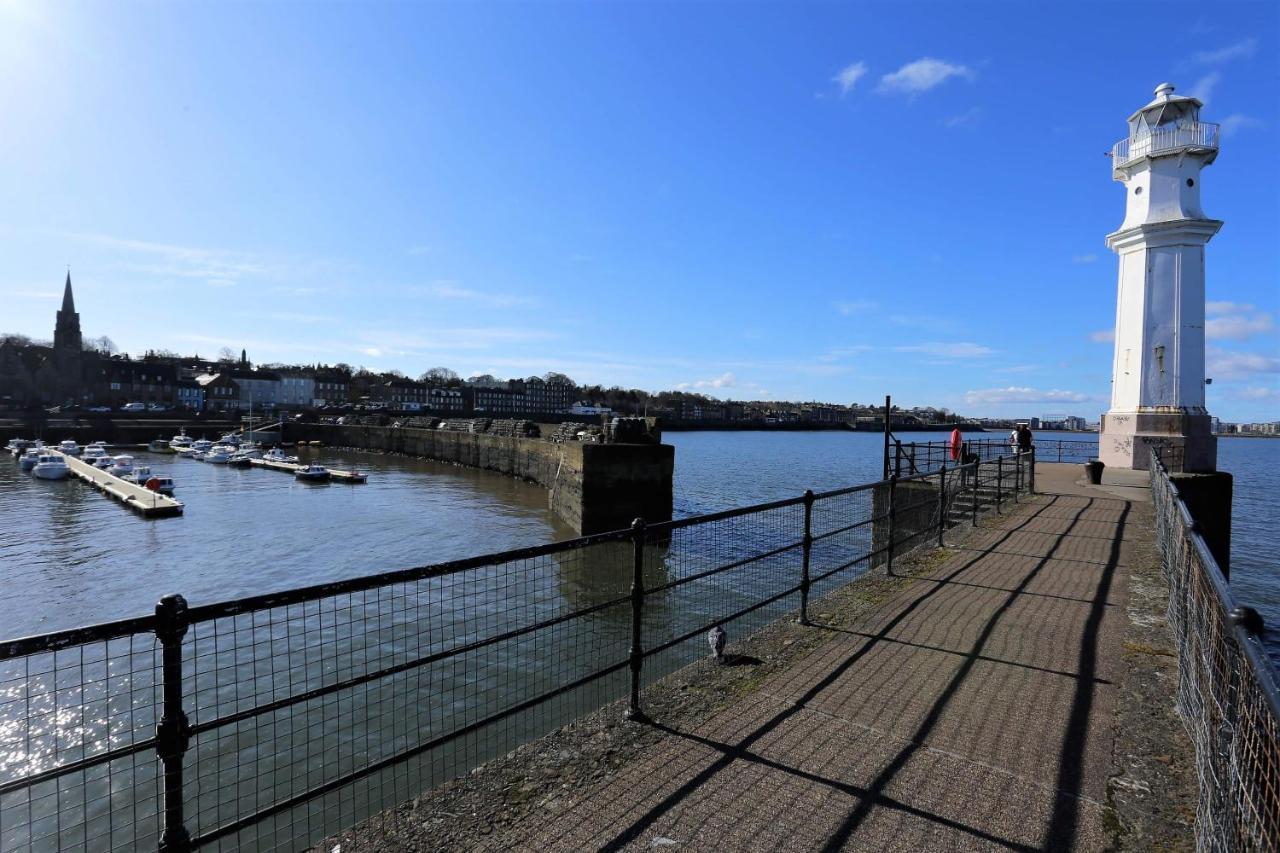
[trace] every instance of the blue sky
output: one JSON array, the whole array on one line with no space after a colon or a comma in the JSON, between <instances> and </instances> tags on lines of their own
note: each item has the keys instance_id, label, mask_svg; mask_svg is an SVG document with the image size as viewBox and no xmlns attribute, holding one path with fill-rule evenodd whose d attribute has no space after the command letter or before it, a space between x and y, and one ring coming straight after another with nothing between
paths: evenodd
<instances>
[{"instance_id":1,"label":"blue sky","mask_svg":"<svg viewBox=\"0 0 1280 853\"><path fill-rule=\"evenodd\" d=\"M1225 124L1220 157L1203 175L1205 211L1227 223L1208 249L1210 411L1230 421L1280 418L1280 174L1276 4L821 4L78 4L0 1L0 328L48 338L68 263L86 335L109 335L125 351L247 349L255 361L341 361L416 374L436 364L506 377L560 370L581 381L654 389L686 387L723 397L873 401L888 393L904 404L934 404L973 414L1102 413L1108 402L1116 263L1102 241L1122 220L1124 197L1102 153L1125 134L1125 119L1164 79L1207 100L1204 119Z\"/></svg>"}]
</instances>

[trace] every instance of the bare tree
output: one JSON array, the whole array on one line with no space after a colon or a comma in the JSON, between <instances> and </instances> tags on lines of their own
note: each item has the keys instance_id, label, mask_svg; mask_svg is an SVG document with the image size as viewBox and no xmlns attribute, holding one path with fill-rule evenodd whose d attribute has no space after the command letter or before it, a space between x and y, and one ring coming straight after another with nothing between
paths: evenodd
<instances>
[{"instance_id":1,"label":"bare tree","mask_svg":"<svg viewBox=\"0 0 1280 853\"><path fill-rule=\"evenodd\" d=\"M218 355L218 361L225 364L231 364L236 362L237 360L235 353L230 347L224 346L220 348Z\"/></svg>"},{"instance_id":2,"label":"bare tree","mask_svg":"<svg viewBox=\"0 0 1280 853\"><path fill-rule=\"evenodd\" d=\"M111 338L106 335L94 338L85 338L82 344L82 348L86 351L98 352L109 356L118 353L118 348Z\"/></svg>"},{"instance_id":3,"label":"bare tree","mask_svg":"<svg viewBox=\"0 0 1280 853\"><path fill-rule=\"evenodd\" d=\"M425 372L419 377L419 381L426 383L437 385L458 385L461 381L460 376L454 371L445 367L433 367Z\"/></svg>"}]
</instances>

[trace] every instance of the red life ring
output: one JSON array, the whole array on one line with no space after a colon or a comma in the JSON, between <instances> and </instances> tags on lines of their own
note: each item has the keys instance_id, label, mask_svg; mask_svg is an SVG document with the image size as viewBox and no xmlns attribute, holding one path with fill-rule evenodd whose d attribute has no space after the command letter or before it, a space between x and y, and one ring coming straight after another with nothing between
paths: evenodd
<instances>
[{"instance_id":1,"label":"red life ring","mask_svg":"<svg viewBox=\"0 0 1280 853\"><path fill-rule=\"evenodd\" d=\"M158 491L160 486L160 480L154 477L149 479L145 482L145 487L150 490L154 491Z\"/></svg>"},{"instance_id":2,"label":"red life ring","mask_svg":"<svg viewBox=\"0 0 1280 853\"><path fill-rule=\"evenodd\" d=\"M950 454L952 461L959 461L961 456L962 448L962 435L959 429L954 429L951 434L950 439Z\"/></svg>"}]
</instances>

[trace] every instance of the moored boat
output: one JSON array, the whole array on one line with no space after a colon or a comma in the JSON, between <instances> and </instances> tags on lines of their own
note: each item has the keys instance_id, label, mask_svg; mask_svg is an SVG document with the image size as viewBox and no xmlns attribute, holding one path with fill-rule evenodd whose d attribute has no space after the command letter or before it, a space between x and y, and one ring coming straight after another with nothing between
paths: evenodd
<instances>
[{"instance_id":1,"label":"moored boat","mask_svg":"<svg viewBox=\"0 0 1280 853\"><path fill-rule=\"evenodd\" d=\"M41 454L31 471L36 478L51 480L65 479L69 473L69 468L62 456L54 454Z\"/></svg>"},{"instance_id":2,"label":"moored boat","mask_svg":"<svg viewBox=\"0 0 1280 853\"><path fill-rule=\"evenodd\" d=\"M113 463L106 469L109 474L123 478L127 475L133 473L133 457L128 455L120 455L113 458Z\"/></svg>"},{"instance_id":3,"label":"moored boat","mask_svg":"<svg viewBox=\"0 0 1280 853\"><path fill-rule=\"evenodd\" d=\"M264 454L261 458L267 461L283 463L297 464L299 460L297 456L291 456L287 455L279 448L273 448Z\"/></svg>"},{"instance_id":4,"label":"moored boat","mask_svg":"<svg viewBox=\"0 0 1280 853\"><path fill-rule=\"evenodd\" d=\"M323 466L315 464L310 464L298 468L295 472L295 478L302 481L311 482L325 482L329 480L330 476L328 469Z\"/></svg>"},{"instance_id":5,"label":"moored boat","mask_svg":"<svg viewBox=\"0 0 1280 853\"><path fill-rule=\"evenodd\" d=\"M148 451L158 453L170 453L174 452L171 442L161 438L157 438L150 441L147 446Z\"/></svg>"},{"instance_id":6,"label":"moored boat","mask_svg":"<svg viewBox=\"0 0 1280 853\"><path fill-rule=\"evenodd\" d=\"M30 472L38 462L42 454L37 448L28 448L25 452L19 459L19 463L21 470Z\"/></svg>"},{"instance_id":7,"label":"moored boat","mask_svg":"<svg viewBox=\"0 0 1280 853\"><path fill-rule=\"evenodd\" d=\"M68 439L60 442L57 448L60 452L70 456L77 457L81 454L81 449L75 441Z\"/></svg>"}]
</instances>

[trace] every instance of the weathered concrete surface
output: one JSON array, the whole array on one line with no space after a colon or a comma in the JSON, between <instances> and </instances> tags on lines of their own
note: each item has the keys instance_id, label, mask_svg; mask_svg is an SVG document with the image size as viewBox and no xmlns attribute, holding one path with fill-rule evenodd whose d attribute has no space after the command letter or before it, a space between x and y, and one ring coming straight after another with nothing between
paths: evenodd
<instances>
[{"instance_id":1,"label":"weathered concrete surface","mask_svg":"<svg viewBox=\"0 0 1280 853\"><path fill-rule=\"evenodd\" d=\"M903 560L907 578L866 577L814 605L815 627L777 624L729 650L759 657L758 668L695 664L645 694L653 724L623 724L616 707L603 710L342 837L342 849L627 850L1026 850L1189 849L1194 790L1187 766L1189 748L1173 710L1176 671L1162 614L1168 598L1152 550L1150 504L1078 484L1079 465L1039 466L1039 495L965 535L952 530L948 549Z\"/></svg>"},{"instance_id":2,"label":"weathered concrete surface","mask_svg":"<svg viewBox=\"0 0 1280 853\"><path fill-rule=\"evenodd\" d=\"M288 440L321 440L324 444L411 455L498 472L534 482L548 488L549 509L583 535L628 527L637 516L652 522L670 520L673 506L672 480L674 464L674 446L659 444L585 444L577 442L555 443L540 439L440 430L352 425L287 425Z\"/></svg>"}]
</instances>

